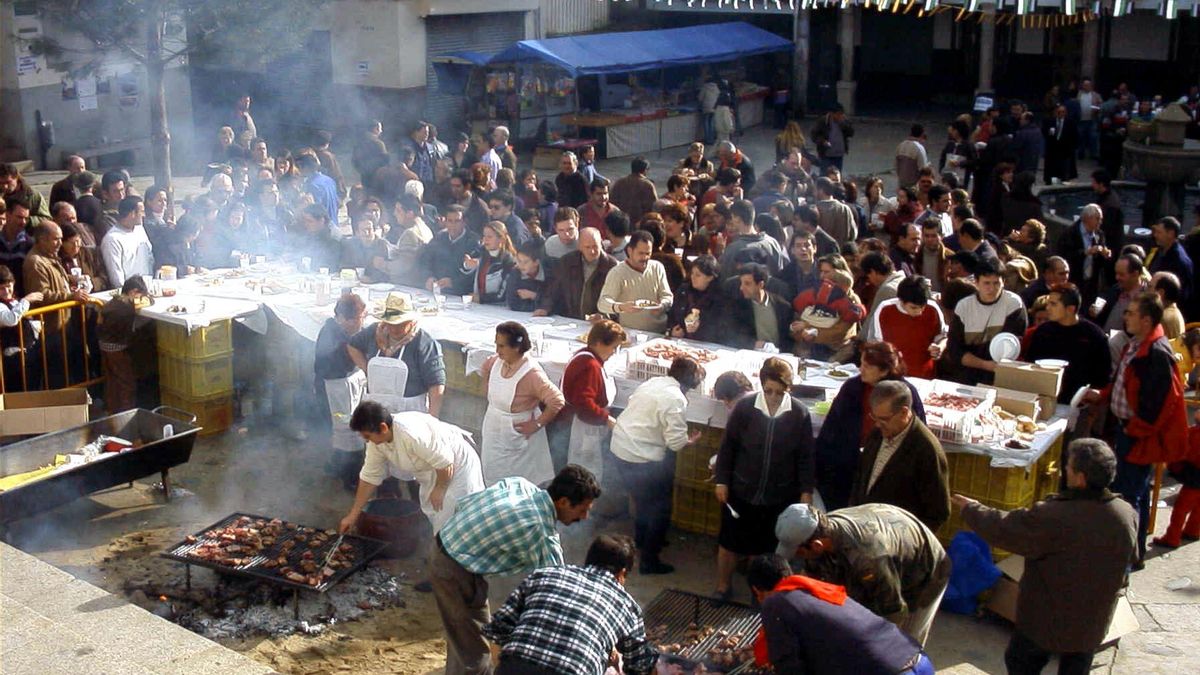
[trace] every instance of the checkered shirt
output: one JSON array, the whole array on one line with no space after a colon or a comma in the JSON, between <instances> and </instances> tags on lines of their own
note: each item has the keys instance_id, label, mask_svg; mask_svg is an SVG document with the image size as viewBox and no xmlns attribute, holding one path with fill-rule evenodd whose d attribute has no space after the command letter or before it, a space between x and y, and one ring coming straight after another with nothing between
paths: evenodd
<instances>
[{"instance_id":1,"label":"checkered shirt","mask_svg":"<svg viewBox=\"0 0 1200 675\"><path fill-rule=\"evenodd\" d=\"M483 629L483 635L502 647L502 655L511 655L558 672L576 675L602 675L614 647L620 652L626 673L646 673L654 667L657 655L647 643L641 609L609 571L595 566L564 566L540 569L529 575L516 589Z\"/></svg>"},{"instance_id":2,"label":"checkered shirt","mask_svg":"<svg viewBox=\"0 0 1200 675\"><path fill-rule=\"evenodd\" d=\"M1110 409L1114 415L1123 421L1127 421L1133 417L1134 412L1129 404L1125 389L1125 382L1127 371L1131 361L1136 354L1140 346L1140 340L1131 340L1127 346L1118 367L1117 374L1110 396Z\"/></svg>"},{"instance_id":3,"label":"checkered shirt","mask_svg":"<svg viewBox=\"0 0 1200 675\"><path fill-rule=\"evenodd\" d=\"M502 480L492 487L459 499L455 513L443 527L439 535L446 553L468 571L482 575L512 575L526 573L538 568L564 565L564 557L556 528L556 509L548 493L523 478L511 477Z\"/></svg>"}]
</instances>

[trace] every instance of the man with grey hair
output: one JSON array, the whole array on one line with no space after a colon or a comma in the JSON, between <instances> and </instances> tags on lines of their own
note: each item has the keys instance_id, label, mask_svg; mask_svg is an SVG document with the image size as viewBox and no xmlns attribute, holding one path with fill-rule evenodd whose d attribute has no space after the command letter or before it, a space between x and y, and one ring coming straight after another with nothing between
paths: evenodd
<instances>
[{"instance_id":1,"label":"man with grey hair","mask_svg":"<svg viewBox=\"0 0 1200 675\"><path fill-rule=\"evenodd\" d=\"M1108 628L1127 569L1135 555L1137 516L1132 506L1107 489L1117 474L1117 457L1104 441L1088 438L1074 440L1068 447L1066 490L1028 508L1007 512L991 508L955 493L952 503L962 509L963 522L991 544L1025 557L1025 568L1019 584L1016 629L1004 654L1008 673L1040 673L1053 654L1059 654L1059 673L1087 673Z\"/></svg>"},{"instance_id":2,"label":"man with grey hair","mask_svg":"<svg viewBox=\"0 0 1200 675\"><path fill-rule=\"evenodd\" d=\"M501 168L508 168L515 171L517 167L517 158L511 146L508 142L510 138L510 130L505 126L500 126L494 127L492 135L493 149L501 163Z\"/></svg>"},{"instance_id":3,"label":"man with grey hair","mask_svg":"<svg viewBox=\"0 0 1200 675\"><path fill-rule=\"evenodd\" d=\"M1084 206L1076 223L1064 230L1057 243L1057 253L1068 262L1070 281L1079 288L1083 297L1083 306L1090 306L1096 297L1100 288L1106 288L1110 263L1113 253L1108 247L1108 240L1102 228L1103 214L1100 206L1093 203Z\"/></svg>"},{"instance_id":4,"label":"man with grey hair","mask_svg":"<svg viewBox=\"0 0 1200 675\"><path fill-rule=\"evenodd\" d=\"M939 441L929 428L913 413L911 392L906 382L893 380L877 382L869 395L869 413L874 426L864 443L853 484L850 499L850 506L868 503L883 503L905 508L934 532L948 519L950 512L950 498L947 460Z\"/></svg>"},{"instance_id":5,"label":"man with grey hair","mask_svg":"<svg viewBox=\"0 0 1200 675\"><path fill-rule=\"evenodd\" d=\"M567 206L578 209L589 200L589 185L585 177L578 170L578 159L574 152L564 150L560 159L560 170L555 179L555 186L558 191L558 203L560 207Z\"/></svg>"}]
</instances>

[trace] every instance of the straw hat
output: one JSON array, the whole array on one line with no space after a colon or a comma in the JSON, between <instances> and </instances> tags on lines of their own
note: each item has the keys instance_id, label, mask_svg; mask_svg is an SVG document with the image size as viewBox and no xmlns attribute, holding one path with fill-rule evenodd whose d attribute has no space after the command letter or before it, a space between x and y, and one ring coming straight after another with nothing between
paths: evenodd
<instances>
[{"instance_id":1,"label":"straw hat","mask_svg":"<svg viewBox=\"0 0 1200 675\"><path fill-rule=\"evenodd\" d=\"M382 311L376 314L376 318L387 324L399 324L418 319L420 315L409 293L397 292L390 292L387 297Z\"/></svg>"}]
</instances>

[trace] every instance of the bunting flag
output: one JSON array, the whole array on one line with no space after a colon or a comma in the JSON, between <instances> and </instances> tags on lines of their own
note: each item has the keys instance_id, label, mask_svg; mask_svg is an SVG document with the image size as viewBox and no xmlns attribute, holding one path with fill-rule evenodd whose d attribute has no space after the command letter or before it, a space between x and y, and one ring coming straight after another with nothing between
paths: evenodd
<instances>
[{"instance_id":1,"label":"bunting flag","mask_svg":"<svg viewBox=\"0 0 1200 675\"><path fill-rule=\"evenodd\" d=\"M955 11L954 21L975 20L978 24L989 21L999 25L1013 25L1019 16L1021 28L1055 28L1093 21L1104 13L1115 18L1125 16L1133 12L1136 0L1092 0L1087 9L1080 9L1080 0L1059 0L1054 7L1039 7L1039 0L984 0L993 6L990 12L980 11L981 0L785 0L763 0L653 0L671 7L678 3L692 10L718 9L748 12L783 13L785 5L789 10L836 9L846 10L853 7L897 14L909 14L916 8L916 17L923 18L935 16L943 11ZM1200 0L1159 0L1157 7L1159 15L1169 20L1177 19L1180 13L1189 13L1193 16L1200 16Z\"/></svg>"}]
</instances>

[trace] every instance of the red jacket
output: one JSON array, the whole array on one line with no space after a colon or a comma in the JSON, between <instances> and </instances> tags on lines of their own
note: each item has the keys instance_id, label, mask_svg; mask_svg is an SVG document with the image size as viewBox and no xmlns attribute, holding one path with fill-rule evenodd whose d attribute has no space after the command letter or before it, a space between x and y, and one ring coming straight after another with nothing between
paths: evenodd
<instances>
[{"instance_id":1,"label":"red jacket","mask_svg":"<svg viewBox=\"0 0 1200 675\"><path fill-rule=\"evenodd\" d=\"M561 390L567 403L563 412L568 415L576 415L584 422L595 425L606 424L609 414L608 407L610 403L607 398L602 362L588 348L576 352L590 354L592 358L572 358L564 372Z\"/></svg>"},{"instance_id":2,"label":"red jacket","mask_svg":"<svg viewBox=\"0 0 1200 675\"><path fill-rule=\"evenodd\" d=\"M1141 344L1128 365L1124 380L1125 393L1133 414L1123 431L1136 442L1126 460L1133 464L1170 463L1184 459L1188 453L1188 427L1183 385L1174 360L1174 352L1165 338L1163 329L1160 324ZM1111 396L1115 379L1103 391L1106 402Z\"/></svg>"}]
</instances>

